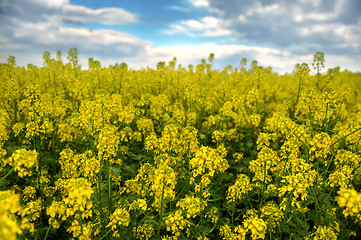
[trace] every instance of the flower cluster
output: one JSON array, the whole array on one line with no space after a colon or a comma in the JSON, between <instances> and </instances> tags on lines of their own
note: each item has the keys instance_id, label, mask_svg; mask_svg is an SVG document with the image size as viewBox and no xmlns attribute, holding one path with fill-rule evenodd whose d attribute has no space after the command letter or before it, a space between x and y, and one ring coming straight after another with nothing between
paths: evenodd
<instances>
[{"instance_id":1,"label":"flower cluster","mask_svg":"<svg viewBox=\"0 0 361 240\"><path fill-rule=\"evenodd\" d=\"M189 163L191 171L192 176L190 180L192 184L196 183L195 187L197 193L201 191L206 190L207 187L211 182L210 178L214 176L217 173L222 173L226 171L229 166L227 161L224 157L226 152L221 148L217 149L213 149L208 147L203 146L196 152L195 157L190 160ZM201 179L197 184L196 179L199 175ZM203 192L205 198L208 194L207 191Z\"/></svg>"},{"instance_id":2,"label":"flower cluster","mask_svg":"<svg viewBox=\"0 0 361 240\"><path fill-rule=\"evenodd\" d=\"M130 222L130 217L129 212L125 209L121 207L117 207L110 217L110 221L107 227L111 227L113 234L114 237L119 237L118 228L120 226L128 226Z\"/></svg>"},{"instance_id":3,"label":"flower cluster","mask_svg":"<svg viewBox=\"0 0 361 240\"><path fill-rule=\"evenodd\" d=\"M250 180L248 176L243 174L239 174L237 177L235 184L228 189L227 194L227 199L229 202L233 202L238 200L241 199L242 195L244 195L248 193L252 188L251 183L250 185Z\"/></svg>"},{"instance_id":4,"label":"flower cluster","mask_svg":"<svg viewBox=\"0 0 361 240\"><path fill-rule=\"evenodd\" d=\"M137 227L134 227L133 229L133 233L136 238L139 239L143 240L143 239L147 240L152 238L154 231L154 229L152 225L147 223L145 223Z\"/></svg>"},{"instance_id":5,"label":"flower cluster","mask_svg":"<svg viewBox=\"0 0 361 240\"><path fill-rule=\"evenodd\" d=\"M264 219L268 227L271 231L275 231L275 229L280 223L283 220L284 216L284 212L282 211L281 210L276 203L272 202L267 202L266 205L261 208L261 218Z\"/></svg>"},{"instance_id":6,"label":"flower cluster","mask_svg":"<svg viewBox=\"0 0 361 240\"><path fill-rule=\"evenodd\" d=\"M245 240L247 231L241 226L236 226L233 231L229 225L224 225L220 227L220 235L223 239L224 240Z\"/></svg>"},{"instance_id":7,"label":"flower cluster","mask_svg":"<svg viewBox=\"0 0 361 240\"><path fill-rule=\"evenodd\" d=\"M200 213L204 210L206 203L201 199L197 197L191 196L187 196L183 199L179 200L177 204L176 203L177 208L179 206L182 210L186 212L187 219L188 218L192 218L196 217L196 215Z\"/></svg>"},{"instance_id":8,"label":"flower cluster","mask_svg":"<svg viewBox=\"0 0 361 240\"><path fill-rule=\"evenodd\" d=\"M330 136L327 133L323 132L322 133L316 134L312 140L310 142L311 147L309 151L310 154L314 154L316 158L321 158L325 159L331 152L330 146L332 144Z\"/></svg>"},{"instance_id":9,"label":"flower cluster","mask_svg":"<svg viewBox=\"0 0 361 240\"><path fill-rule=\"evenodd\" d=\"M73 219L72 223L72 227L67 230L72 233L74 237L79 237L79 229L82 229L83 225L79 224L92 216L93 212L92 210L93 204L91 200L91 196L93 192L90 182L84 178L75 178L77 179L61 180L57 181L58 189L62 191L64 198L60 201L53 201L51 205L47 208L46 213L50 216L49 223L52 227L56 229L60 227L60 221L64 221L68 219ZM82 231L82 236L84 237L88 235L92 231L90 227L92 225L88 225L87 232ZM73 222L76 220L78 222Z\"/></svg>"},{"instance_id":10,"label":"flower cluster","mask_svg":"<svg viewBox=\"0 0 361 240\"><path fill-rule=\"evenodd\" d=\"M70 149L64 149L60 154L59 162L61 167L62 173L62 178L76 178L81 177L90 178L94 176L95 174L99 172L100 164L100 159L93 157L91 151L87 151L81 154L76 154Z\"/></svg>"},{"instance_id":11,"label":"flower cluster","mask_svg":"<svg viewBox=\"0 0 361 240\"><path fill-rule=\"evenodd\" d=\"M18 149L13 153L11 157L7 159L4 163L14 167L14 170L17 172L18 176L22 178L27 176L31 176L34 172L35 171L33 170L38 171L38 153L34 150Z\"/></svg>"},{"instance_id":12,"label":"flower cluster","mask_svg":"<svg viewBox=\"0 0 361 240\"><path fill-rule=\"evenodd\" d=\"M268 228L266 223L263 219L258 217L253 210L253 209L247 211L246 217L243 222L243 226L247 233L250 229L251 233L251 236L252 240L259 239L264 239L267 229Z\"/></svg>"},{"instance_id":13,"label":"flower cluster","mask_svg":"<svg viewBox=\"0 0 361 240\"><path fill-rule=\"evenodd\" d=\"M317 226L316 229L317 230L313 233L312 233L310 237L306 237L305 239L309 240L313 239L314 240L337 240L338 238L337 234L333 228L331 227L321 226Z\"/></svg>"},{"instance_id":14,"label":"flower cluster","mask_svg":"<svg viewBox=\"0 0 361 240\"><path fill-rule=\"evenodd\" d=\"M138 199L136 200L130 205L129 210L137 210L135 211L139 210L145 212L147 209L147 204L145 199Z\"/></svg>"},{"instance_id":15,"label":"flower cluster","mask_svg":"<svg viewBox=\"0 0 361 240\"><path fill-rule=\"evenodd\" d=\"M164 218L164 223L165 221L167 231L171 231L172 233L175 237L179 237L181 234L182 233L186 231L186 230L190 225L190 223L183 217L182 212L181 210L177 210L177 211L171 214Z\"/></svg>"},{"instance_id":16,"label":"flower cluster","mask_svg":"<svg viewBox=\"0 0 361 240\"><path fill-rule=\"evenodd\" d=\"M351 216L355 216L360 222L361 218L361 193L360 193L353 189L349 189L341 188L338 192L338 197L337 195L336 200L340 207L344 208L343 213L345 217Z\"/></svg>"},{"instance_id":17,"label":"flower cluster","mask_svg":"<svg viewBox=\"0 0 361 240\"><path fill-rule=\"evenodd\" d=\"M19 195L15 194L14 191L8 190L6 191L0 191L0 203L1 207L0 214L0 238L3 239L15 240L18 239L18 235L19 235L23 232L18 224L15 214L19 213L21 210L20 202L20 198Z\"/></svg>"}]
</instances>

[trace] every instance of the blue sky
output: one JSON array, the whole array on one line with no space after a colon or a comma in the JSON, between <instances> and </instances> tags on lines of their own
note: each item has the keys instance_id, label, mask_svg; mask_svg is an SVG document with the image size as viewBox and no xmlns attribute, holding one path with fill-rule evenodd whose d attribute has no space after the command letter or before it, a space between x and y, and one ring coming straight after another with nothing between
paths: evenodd
<instances>
[{"instance_id":1,"label":"blue sky","mask_svg":"<svg viewBox=\"0 0 361 240\"><path fill-rule=\"evenodd\" d=\"M230 65L237 67L242 58L247 58L249 65L253 59L265 67L270 66L280 73L291 72L295 64L305 62L311 65L314 53L321 51L325 52L326 68L338 66L353 71L361 71L361 0L355 0L183 0L133 0L129 1L121 0L0 0L0 62L6 62L7 57L11 55L16 57L17 64L25 66L30 63L42 66L42 53L49 50L54 58L57 50L62 50L64 63L69 49L76 47L79 53L80 63L86 69L89 56L99 60L103 66L125 62L132 68L149 67L154 68L159 61L169 61L176 57L181 65L197 64L211 52L215 54L215 67L221 69L225 66Z\"/></svg>"}]
</instances>

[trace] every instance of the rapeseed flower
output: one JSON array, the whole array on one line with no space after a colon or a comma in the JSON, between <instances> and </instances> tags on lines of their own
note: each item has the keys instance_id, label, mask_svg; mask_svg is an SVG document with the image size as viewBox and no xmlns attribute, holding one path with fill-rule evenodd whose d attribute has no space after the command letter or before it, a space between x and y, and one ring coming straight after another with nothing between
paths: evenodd
<instances>
[{"instance_id":1,"label":"rapeseed flower","mask_svg":"<svg viewBox=\"0 0 361 240\"><path fill-rule=\"evenodd\" d=\"M22 235L22 231L17 221L16 214L20 213L21 209L20 203L20 199L19 195L15 194L15 192L11 190L4 191L0 191L0 207L1 205L0 212L0 239L16 240L21 233Z\"/></svg>"},{"instance_id":2,"label":"rapeseed flower","mask_svg":"<svg viewBox=\"0 0 361 240\"><path fill-rule=\"evenodd\" d=\"M121 207L117 207L119 208L116 208L112 214L111 213L109 224L106 226L111 228L113 232L113 236L115 237L119 237L118 227L121 226L128 226L130 222L130 217L129 212L125 209Z\"/></svg>"},{"instance_id":3,"label":"rapeseed flower","mask_svg":"<svg viewBox=\"0 0 361 240\"><path fill-rule=\"evenodd\" d=\"M344 208L343 213L345 217L351 216L355 216L360 217L361 207L361 193L358 192L354 189L348 189L342 188L338 191L338 195L335 199L340 207Z\"/></svg>"},{"instance_id":4,"label":"rapeseed flower","mask_svg":"<svg viewBox=\"0 0 361 240\"><path fill-rule=\"evenodd\" d=\"M177 210L177 211L169 215L164 218L164 223L165 221L167 231L171 231L175 237L179 237L181 234L181 232L183 232L187 230L187 229L190 225L189 221L185 219L184 218L182 214L182 210Z\"/></svg>"},{"instance_id":5,"label":"rapeseed flower","mask_svg":"<svg viewBox=\"0 0 361 240\"><path fill-rule=\"evenodd\" d=\"M133 231L134 236L138 239L145 240L151 239L154 233L154 229L152 225L148 223L144 223L136 228L134 226Z\"/></svg>"},{"instance_id":6,"label":"rapeseed flower","mask_svg":"<svg viewBox=\"0 0 361 240\"><path fill-rule=\"evenodd\" d=\"M310 237L307 237L304 239L309 240L337 240L338 238L337 234L332 227L322 226L318 226L314 228L316 228L316 231L313 233L312 233Z\"/></svg>"},{"instance_id":7,"label":"rapeseed flower","mask_svg":"<svg viewBox=\"0 0 361 240\"><path fill-rule=\"evenodd\" d=\"M331 138L327 133L323 132L322 133L316 134L312 140L310 141L310 145L311 147L309 151L309 155L314 154L315 158L323 159L323 162L327 156L331 153L331 149L330 147L332 143L331 140ZM325 164L327 165L328 163L326 160Z\"/></svg>"},{"instance_id":8,"label":"rapeseed flower","mask_svg":"<svg viewBox=\"0 0 361 240\"><path fill-rule=\"evenodd\" d=\"M241 199L243 195L247 194L252 188L251 183L250 185L250 180L248 176L244 174L239 174L234 185L229 187L227 193L227 197L225 198L229 201L227 202L234 202Z\"/></svg>"},{"instance_id":9,"label":"rapeseed flower","mask_svg":"<svg viewBox=\"0 0 361 240\"><path fill-rule=\"evenodd\" d=\"M197 197L187 195L186 197L182 199L177 202L176 206L181 208L182 210L186 212L186 217L189 218L195 218L197 214L201 213L203 211L207 204L201 199Z\"/></svg>"},{"instance_id":10,"label":"rapeseed flower","mask_svg":"<svg viewBox=\"0 0 361 240\"><path fill-rule=\"evenodd\" d=\"M135 200L129 207L129 210L140 210L144 212L147 210L147 204L145 199L139 199Z\"/></svg>"},{"instance_id":11,"label":"rapeseed flower","mask_svg":"<svg viewBox=\"0 0 361 240\"><path fill-rule=\"evenodd\" d=\"M243 222L243 228L248 232L250 229L251 233L251 237L253 240L260 239L264 239L267 230L267 226L266 222L262 219L256 216L249 216L251 217L247 217Z\"/></svg>"},{"instance_id":12,"label":"rapeseed flower","mask_svg":"<svg viewBox=\"0 0 361 240\"><path fill-rule=\"evenodd\" d=\"M228 225L224 225L219 228L220 234L223 240L245 240L247 231L241 226L236 226L232 232L232 228Z\"/></svg>"},{"instance_id":13,"label":"rapeseed flower","mask_svg":"<svg viewBox=\"0 0 361 240\"><path fill-rule=\"evenodd\" d=\"M282 220L284 216L284 212L278 207L276 203L272 202L267 202L266 205L261 208L261 213L260 217L265 221L268 227L268 229L271 229L271 231L275 231L276 227L279 225Z\"/></svg>"},{"instance_id":14,"label":"rapeseed flower","mask_svg":"<svg viewBox=\"0 0 361 240\"><path fill-rule=\"evenodd\" d=\"M17 173L20 178L26 177L27 176L31 176L34 172L35 171L33 170L38 171L38 153L34 150L19 149L14 152L13 153L11 157L4 161L8 164L13 167L14 167L14 169Z\"/></svg>"}]
</instances>

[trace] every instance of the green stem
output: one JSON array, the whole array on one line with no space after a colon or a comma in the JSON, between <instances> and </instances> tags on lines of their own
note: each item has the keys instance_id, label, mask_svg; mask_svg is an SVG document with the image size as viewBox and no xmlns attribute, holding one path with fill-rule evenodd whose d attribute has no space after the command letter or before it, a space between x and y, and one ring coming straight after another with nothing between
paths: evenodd
<instances>
[{"instance_id":1,"label":"green stem","mask_svg":"<svg viewBox=\"0 0 361 240\"><path fill-rule=\"evenodd\" d=\"M109 214L111 213L113 209L112 208L112 189L111 184L110 171L110 167L109 158L107 161L107 179L108 195L108 210Z\"/></svg>"},{"instance_id":2,"label":"green stem","mask_svg":"<svg viewBox=\"0 0 361 240\"><path fill-rule=\"evenodd\" d=\"M263 181L262 194L262 198L260 204L260 208L261 210L264 200L265 196L264 195L266 187L266 182L267 166L267 161L265 161L264 168L264 176Z\"/></svg>"},{"instance_id":3,"label":"green stem","mask_svg":"<svg viewBox=\"0 0 361 240\"><path fill-rule=\"evenodd\" d=\"M361 130L361 128L359 128L350 133L342 137L336 141L332 144L329 146L331 147L340 141L351 135L356 132L360 130Z\"/></svg>"},{"instance_id":4,"label":"green stem","mask_svg":"<svg viewBox=\"0 0 361 240\"><path fill-rule=\"evenodd\" d=\"M320 210L320 207L318 201L317 195L318 195L316 191L317 191L317 181L318 181L316 178L316 185L314 189L314 201L316 206L317 212L317 220L318 222L314 224L316 225L320 224L320 214L322 214Z\"/></svg>"},{"instance_id":5,"label":"green stem","mask_svg":"<svg viewBox=\"0 0 361 240\"><path fill-rule=\"evenodd\" d=\"M36 114L35 107L33 109L34 121L35 127L35 133L36 135L34 137L34 147L39 155L38 158L38 170L37 183L38 191L40 192L41 198L42 200L43 196L42 187L40 183L41 173L42 164L41 159L41 154L40 150L39 141L37 139L37 135L38 133L36 132L37 130L37 118ZM35 100L35 95L34 98Z\"/></svg>"},{"instance_id":6,"label":"green stem","mask_svg":"<svg viewBox=\"0 0 361 240\"><path fill-rule=\"evenodd\" d=\"M109 229L107 233L104 234L106 235L104 235L99 239L101 240L105 238L106 236L107 238L107 236L112 230L111 228L110 231Z\"/></svg>"},{"instance_id":7,"label":"green stem","mask_svg":"<svg viewBox=\"0 0 361 240\"><path fill-rule=\"evenodd\" d=\"M361 139L361 137L360 137L357 142L355 149L356 154L358 151L359 144Z\"/></svg>"},{"instance_id":8,"label":"green stem","mask_svg":"<svg viewBox=\"0 0 361 240\"><path fill-rule=\"evenodd\" d=\"M157 239L161 238L160 237L160 232L161 224L163 216L163 205L164 205L163 201L164 195L164 181L163 184L162 189L161 202L160 217L159 216L157 231Z\"/></svg>"},{"instance_id":9,"label":"green stem","mask_svg":"<svg viewBox=\"0 0 361 240\"><path fill-rule=\"evenodd\" d=\"M49 224L45 237L44 236L44 240L46 240L50 231L51 227Z\"/></svg>"},{"instance_id":10,"label":"green stem","mask_svg":"<svg viewBox=\"0 0 361 240\"><path fill-rule=\"evenodd\" d=\"M0 182L4 182L2 181L7 178L14 170L14 168L12 168L5 176L0 179Z\"/></svg>"},{"instance_id":11,"label":"green stem","mask_svg":"<svg viewBox=\"0 0 361 240\"><path fill-rule=\"evenodd\" d=\"M285 122L285 126L289 132L293 134L306 148L308 153L309 153L309 147L304 143L305 142L301 140L298 136L298 135L293 132L291 132L291 131Z\"/></svg>"},{"instance_id":12,"label":"green stem","mask_svg":"<svg viewBox=\"0 0 361 240\"><path fill-rule=\"evenodd\" d=\"M98 89L100 89L100 78L98 68L96 69L98 81Z\"/></svg>"},{"instance_id":13,"label":"green stem","mask_svg":"<svg viewBox=\"0 0 361 240\"><path fill-rule=\"evenodd\" d=\"M326 120L325 126L326 124L325 129L326 134L328 131L328 123L329 121L327 117L328 111L328 103L327 103L326 107L326 111L325 122Z\"/></svg>"},{"instance_id":14,"label":"green stem","mask_svg":"<svg viewBox=\"0 0 361 240\"><path fill-rule=\"evenodd\" d=\"M137 211L136 216L136 218L135 223L136 221L135 232L135 236L137 236L138 230L138 222L139 214Z\"/></svg>"}]
</instances>

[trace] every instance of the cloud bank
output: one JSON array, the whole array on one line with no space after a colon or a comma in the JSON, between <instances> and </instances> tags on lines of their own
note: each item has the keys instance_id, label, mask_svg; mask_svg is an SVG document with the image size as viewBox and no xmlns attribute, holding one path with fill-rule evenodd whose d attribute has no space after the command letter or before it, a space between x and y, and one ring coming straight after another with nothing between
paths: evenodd
<instances>
[{"instance_id":1,"label":"cloud bank","mask_svg":"<svg viewBox=\"0 0 361 240\"><path fill-rule=\"evenodd\" d=\"M323 51L326 56L326 67L340 66L353 71L360 71L361 51L360 41L361 37L361 0L298 0L294 1L278 0L263 1L259 0L227 0L188 0L186 5L175 2L169 3L169 10L189 14L182 20L172 21L165 27L153 32L160 39L164 37L176 39L180 36L195 40L190 43L168 43L157 44L120 30L113 26L136 26L143 23L139 15L118 7L93 9L85 6L71 4L69 0L1 0L0 5L0 20L2 24L0 31L0 62L5 62L9 55L15 56L19 66L31 63L42 66L42 52L49 51L54 55L60 49L65 56L69 48L78 47L80 62L86 68L89 56L99 60L104 65L125 62L130 66L137 68L149 66L154 68L158 61L170 61L175 55L183 65L199 63L201 58L207 58L210 52L215 53L215 64L218 69L230 64L236 66L244 56L251 62L254 58L262 66L272 66L274 70L281 72L291 71L295 63L304 62L311 63L314 52ZM189 13L200 8L204 13L191 18ZM97 24L97 29L93 28L91 24Z\"/></svg>"}]
</instances>

